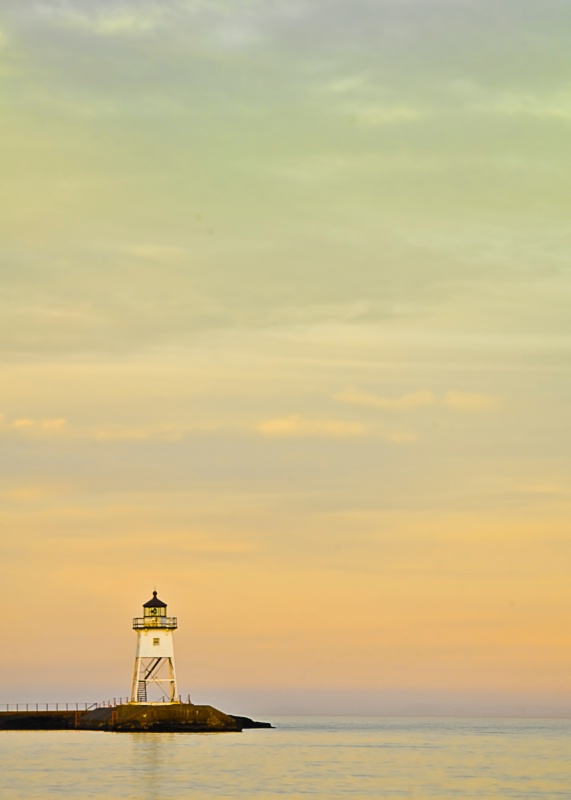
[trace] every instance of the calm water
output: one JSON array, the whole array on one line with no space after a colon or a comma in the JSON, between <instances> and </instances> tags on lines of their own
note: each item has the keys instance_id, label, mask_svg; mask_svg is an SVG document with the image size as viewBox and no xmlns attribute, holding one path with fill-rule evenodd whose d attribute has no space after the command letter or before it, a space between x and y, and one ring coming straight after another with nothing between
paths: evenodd
<instances>
[{"instance_id":1,"label":"calm water","mask_svg":"<svg viewBox=\"0 0 571 800\"><path fill-rule=\"evenodd\" d=\"M440 798L472 798L482 800L497 798L571 798L571 720L467 720L358 718L289 718L274 719L277 730L255 730L237 734L120 734L89 732L0 732L0 797L4 800L27 800L31 798L106 798L110 800L187 800L194 798L328 798Z\"/></svg>"}]
</instances>

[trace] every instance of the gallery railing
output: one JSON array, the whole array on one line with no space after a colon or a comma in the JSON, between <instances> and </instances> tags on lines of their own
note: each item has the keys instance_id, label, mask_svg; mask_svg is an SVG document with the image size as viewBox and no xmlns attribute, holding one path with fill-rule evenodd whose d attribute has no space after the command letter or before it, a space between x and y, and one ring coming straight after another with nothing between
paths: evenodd
<instances>
[{"instance_id":1,"label":"gallery railing","mask_svg":"<svg viewBox=\"0 0 571 800\"><path fill-rule=\"evenodd\" d=\"M137 630L140 629L150 628L177 629L177 617L144 617L142 618L133 618L133 629Z\"/></svg>"}]
</instances>

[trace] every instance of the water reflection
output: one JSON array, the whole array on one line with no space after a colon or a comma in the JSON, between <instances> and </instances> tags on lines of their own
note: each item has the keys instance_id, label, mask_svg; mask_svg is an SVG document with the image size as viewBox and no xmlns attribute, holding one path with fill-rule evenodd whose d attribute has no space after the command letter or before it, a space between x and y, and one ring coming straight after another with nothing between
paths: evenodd
<instances>
[{"instance_id":1,"label":"water reflection","mask_svg":"<svg viewBox=\"0 0 571 800\"><path fill-rule=\"evenodd\" d=\"M142 800L151 799L155 800L164 796L165 778L168 774L169 762L172 758L174 741L176 734L170 733L138 733L117 734L128 738L130 749L130 768L131 774L135 779L136 796Z\"/></svg>"},{"instance_id":2,"label":"water reflection","mask_svg":"<svg viewBox=\"0 0 571 800\"><path fill-rule=\"evenodd\" d=\"M325 800L414 798L418 800L456 800L463 798L532 798L536 800L570 800L568 758L571 742L571 720L503 720L292 718L277 720L277 730L255 730L237 734L53 732L1 732L2 768L0 772L0 797L4 800L102 798L116 800L187 800L242 798L266 800L307 795Z\"/></svg>"}]
</instances>

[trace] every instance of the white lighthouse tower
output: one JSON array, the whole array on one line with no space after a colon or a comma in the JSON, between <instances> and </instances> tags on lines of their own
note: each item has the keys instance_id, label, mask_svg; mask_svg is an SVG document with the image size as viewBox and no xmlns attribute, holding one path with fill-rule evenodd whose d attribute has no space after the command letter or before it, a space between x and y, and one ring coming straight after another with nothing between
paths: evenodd
<instances>
[{"instance_id":1,"label":"white lighthouse tower","mask_svg":"<svg viewBox=\"0 0 571 800\"><path fill-rule=\"evenodd\" d=\"M143 607L144 616L133 619L133 628L137 633L137 647L131 697L131 703L146 704L160 702L179 703L176 680L172 631L177 628L177 618L167 616L167 605L159 599L155 590L153 596Z\"/></svg>"}]
</instances>

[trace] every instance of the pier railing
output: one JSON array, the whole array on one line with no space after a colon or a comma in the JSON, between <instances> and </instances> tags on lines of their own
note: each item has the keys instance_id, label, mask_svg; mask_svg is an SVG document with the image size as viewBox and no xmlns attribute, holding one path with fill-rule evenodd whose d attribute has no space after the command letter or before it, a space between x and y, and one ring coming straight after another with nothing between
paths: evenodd
<instances>
[{"instance_id":1,"label":"pier railing","mask_svg":"<svg viewBox=\"0 0 571 800\"><path fill-rule=\"evenodd\" d=\"M97 703L8 703L0 705L0 712L30 712L63 711L88 711L97 708Z\"/></svg>"},{"instance_id":2,"label":"pier railing","mask_svg":"<svg viewBox=\"0 0 571 800\"><path fill-rule=\"evenodd\" d=\"M89 703L65 703L61 702L35 703L6 703L0 704L0 713L13 712L63 712L90 711L100 708L112 708L131 703L130 697L118 697L111 700L101 701ZM191 703L189 695L186 701L183 701L181 695L177 701ZM163 699L163 702L169 702Z\"/></svg>"}]
</instances>

